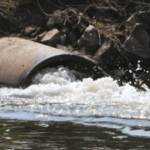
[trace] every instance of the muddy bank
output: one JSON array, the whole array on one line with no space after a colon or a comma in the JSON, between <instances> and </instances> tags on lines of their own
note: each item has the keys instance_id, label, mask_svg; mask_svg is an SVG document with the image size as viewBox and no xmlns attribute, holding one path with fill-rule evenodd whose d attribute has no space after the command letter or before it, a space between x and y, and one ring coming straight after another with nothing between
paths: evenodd
<instances>
[{"instance_id":1,"label":"muddy bank","mask_svg":"<svg viewBox=\"0 0 150 150\"><path fill-rule=\"evenodd\" d=\"M128 1L110 0L81 1L77 0L54 0L50 1L46 0L44 2L40 0L27 0L29 1L21 0L20 1L4 2L0 2L0 37L9 36L17 36L29 39L37 42L80 55L85 57L89 57L97 62L101 68L116 80L117 80L120 86L128 82L136 87L145 90L141 85L145 84L150 88L150 76L149 72L150 68L150 40L149 36L150 32L150 18L149 20L150 12L149 10L150 6L150 2L141 0L132 0Z\"/></svg>"}]
</instances>

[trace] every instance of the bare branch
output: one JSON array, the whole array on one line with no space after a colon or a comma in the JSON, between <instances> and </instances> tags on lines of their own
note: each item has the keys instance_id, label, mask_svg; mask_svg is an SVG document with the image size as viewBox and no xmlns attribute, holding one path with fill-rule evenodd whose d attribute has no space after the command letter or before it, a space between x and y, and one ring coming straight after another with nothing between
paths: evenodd
<instances>
[{"instance_id":1,"label":"bare branch","mask_svg":"<svg viewBox=\"0 0 150 150\"><path fill-rule=\"evenodd\" d=\"M41 6L39 2L39 0L37 0L38 5L43 14L48 17L51 17L54 16L45 12L44 11Z\"/></svg>"}]
</instances>

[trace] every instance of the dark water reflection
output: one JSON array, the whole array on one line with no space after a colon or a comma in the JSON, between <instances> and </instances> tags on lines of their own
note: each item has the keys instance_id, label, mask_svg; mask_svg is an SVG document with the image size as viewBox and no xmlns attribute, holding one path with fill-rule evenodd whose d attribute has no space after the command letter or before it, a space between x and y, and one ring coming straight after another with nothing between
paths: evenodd
<instances>
[{"instance_id":1,"label":"dark water reflection","mask_svg":"<svg viewBox=\"0 0 150 150\"><path fill-rule=\"evenodd\" d=\"M115 129L111 129L102 127L86 126L80 124L76 124L69 122L47 122L27 121L9 120L5 120L1 119L0 122L0 149L4 150L5 149L11 149L15 150L22 149L37 149L46 150L53 149L51 150L63 149L67 149L71 150L76 149L86 149L84 150L91 149L93 150L102 149L149 149L150 145L150 138L134 137L121 133L119 130Z\"/></svg>"}]
</instances>

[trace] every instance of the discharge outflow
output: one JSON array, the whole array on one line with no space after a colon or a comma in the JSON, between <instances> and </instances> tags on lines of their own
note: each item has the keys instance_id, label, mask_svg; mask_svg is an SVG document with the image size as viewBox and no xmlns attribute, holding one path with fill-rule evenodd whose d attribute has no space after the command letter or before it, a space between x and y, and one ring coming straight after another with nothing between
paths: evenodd
<instances>
[{"instance_id":1,"label":"discharge outflow","mask_svg":"<svg viewBox=\"0 0 150 150\"><path fill-rule=\"evenodd\" d=\"M43 114L47 114L47 121L50 116L72 116L77 117L82 116L100 116L125 118L146 119L150 119L150 103L149 99L150 95L150 91L144 92L139 92L133 87L128 84L121 87L119 87L117 83L111 77L107 77L95 80L91 78L85 78L84 75L74 70L70 70L66 67L60 66L56 68L47 68L37 73L32 80L32 84L28 88L24 89L20 88L16 88L0 87L0 110L6 109L11 111L11 115L13 114L12 112L17 110L21 113L26 112ZM31 116L25 115L26 119L30 119ZM32 119L37 119L36 114ZM80 80L77 78L80 77ZM23 117L23 115L19 117Z\"/></svg>"}]
</instances>

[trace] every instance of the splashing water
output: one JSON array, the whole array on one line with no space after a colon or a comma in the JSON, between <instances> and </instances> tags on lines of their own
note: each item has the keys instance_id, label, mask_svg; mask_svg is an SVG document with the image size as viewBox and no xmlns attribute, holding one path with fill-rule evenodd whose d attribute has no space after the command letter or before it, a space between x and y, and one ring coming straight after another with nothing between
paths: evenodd
<instances>
[{"instance_id":1,"label":"splashing water","mask_svg":"<svg viewBox=\"0 0 150 150\"><path fill-rule=\"evenodd\" d=\"M10 88L4 87L0 88L0 117L17 119L50 121L48 120L61 121L68 121L83 122L87 124L91 124L99 122L103 122L107 123L108 121L112 123L125 124L133 126L137 125L138 126L140 125L148 127L150 126L150 122L148 121L150 118L150 99L149 101L150 94L150 90L147 90L147 92L139 92L133 87L128 84L124 85L126 86L119 87L117 83L110 77L103 78L95 80L91 78L85 78L81 81L76 78L76 76L84 77L84 75L77 72L61 66L57 68L47 68L38 73L32 80L32 85L25 89L17 88ZM138 120L133 123L130 119ZM129 131L130 130L125 129L121 132ZM145 119L145 121L139 121L139 119ZM121 120L125 118L124 122ZM128 118L130 121L127 121ZM119 126L120 129L122 126Z\"/></svg>"}]
</instances>

